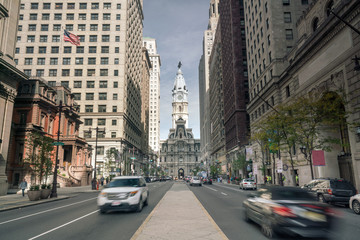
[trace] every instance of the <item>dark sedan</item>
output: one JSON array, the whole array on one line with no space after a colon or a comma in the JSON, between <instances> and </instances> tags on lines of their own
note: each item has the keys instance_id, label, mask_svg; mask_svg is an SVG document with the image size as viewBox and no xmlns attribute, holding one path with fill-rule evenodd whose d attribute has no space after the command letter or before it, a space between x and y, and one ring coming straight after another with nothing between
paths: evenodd
<instances>
[{"instance_id":1,"label":"dark sedan","mask_svg":"<svg viewBox=\"0 0 360 240\"><path fill-rule=\"evenodd\" d=\"M269 238L273 238L278 233L286 234L295 237L327 238L331 227L333 226L334 216L333 209L328 205L316 201L311 194L304 190L294 187L269 186L269 187L260 188L256 193L250 194L248 199L243 202L245 221L253 221L261 226L263 234Z\"/></svg>"}]
</instances>

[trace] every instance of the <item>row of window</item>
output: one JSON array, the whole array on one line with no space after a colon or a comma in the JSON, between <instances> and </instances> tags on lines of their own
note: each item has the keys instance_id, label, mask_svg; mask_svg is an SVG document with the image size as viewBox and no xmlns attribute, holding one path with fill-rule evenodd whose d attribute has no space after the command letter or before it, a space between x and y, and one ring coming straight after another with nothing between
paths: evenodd
<instances>
[{"instance_id":1,"label":"row of window","mask_svg":"<svg viewBox=\"0 0 360 240\"><path fill-rule=\"evenodd\" d=\"M106 119L100 118L102 119L97 119L97 125L101 126L105 126L106 124ZM87 126L92 126L93 124L93 119L84 119L84 125ZM116 126L117 125L117 121L116 119L112 119L111 124L112 126Z\"/></svg>"},{"instance_id":2,"label":"row of window","mask_svg":"<svg viewBox=\"0 0 360 240\"><path fill-rule=\"evenodd\" d=\"M28 32L37 31L37 24L28 24ZM48 24L40 24L40 31L49 31L50 27L50 25ZM111 31L111 24L102 24L101 27L102 25L101 31ZM77 31L87 31L86 26L86 24L78 24L77 27ZM62 25L60 24L53 24L52 31L61 31L62 29L61 30ZM90 31L99 31L99 29L98 24L90 24ZM74 31L74 25L72 24L66 24L64 28L68 31ZM18 31L20 31L20 33L23 29L23 25L18 25ZM120 31L120 25L115 25L115 31Z\"/></svg>"},{"instance_id":3,"label":"row of window","mask_svg":"<svg viewBox=\"0 0 360 240\"><path fill-rule=\"evenodd\" d=\"M102 92L98 93L98 100L107 100L107 93L103 93ZM86 93L85 96L85 100L95 100L94 96L96 95L93 93ZM74 97L74 100L82 100L81 97L81 93L73 93ZM117 93L113 93L113 97L112 100L118 100L118 95Z\"/></svg>"},{"instance_id":4,"label":"row of window","mask_svg":"<svg viewBox=\"0 0 360 240\"><path fill-rule=\"evenodd\" d=\"M49 69L48 72L48 76L54 77L58 75L58 70L56 69ZM36 69L36 75L37 77L41 77L45 76L45 70L43 69ZM70 69L61 69L61 76L66 77L70 76ZM96 69L87 69L87 76L96 76ZM74 76L83 76L83 70L81 69L75 69L73 77ZM108 69L100 69L100 75L98 76L109 76ZM24 73L29 76L33 76L32 73L32 69L24 69ZM119 75L119 71L118 70L114 70L114 75L112 76L117 76Z\"/></svg>"},{"instance_id":5,"label":"row of window","mask_svg":"<svg viewBox=\"0 0 360 240\"><path fill-rule=\"evenodd\" d=\"M54 54L58 54L60 51L60 47L56 46L52 46L54 47L51 47L50 53ZM35 47L31 46L27 46L25 52L29 54L35 53L34 52ZM86 53L97 53L97 46L90 46L88 48L88 52ZM110 53L110 47L108 46L101 46L101 53ZM76 49L75 53L85 53L85 47L81 46L77 46ZM64 47L63 48L63 53L72 53L72 46L66 46ZM39 53L46 53L47 49L47 47L39 47L38 50ZM16 55L20 53L20 48L16 48L15 51ZM115 47L114 52L115 53L119 53L119 47Z\"/></svg>"},{"instance_id":6,"label":"row of window","mask_svg":"<svg viewBox=\"0 0 360 240\"><path fill-rule=\"evenodd\" d=\"M88 113L93 113L94 111L94 105L85 105L85 112ZM98 105L98 110L99 114L100 112L102 113L107 112L107 105ZM117 106L112 106L112 112L117 112Z\"/></svg>"},{"instance_id":7,"label":"row of window","mask_svg":"<svg viewBox=\"0 0 360 240\"><path fill-rule=\"evenodd\" d=\"M88 58L87 59L87 65L94 65L99 64L99 63L95 57L90 57ZM101 57L100 60L100 65L108 65L109 63L109 58L107 57ZM75 59L75 64L78 65L83 65L84 63L84 58L80 57L76 58ZM45 65L46 63L46 58L37 58L37 62L36 60L37 65ZM52 65L58 65L60 59L56 58L50 58L50 60L49 64ZM25 58L24 61L24 65L33 65L34 61L33 62L33 58ZM62 65L71 65L71 58L63 58L62 61ZM114 66L119 64L119 58L115 58L114 57L113 62ZM76 70L74 72L82 70L80 69ZM39 48L39 53L41 53L40 50Z\"/></svg>"},{"instance_id":8,"label":"row of window","mask_svg":"<svg viewBox=\"0 0 360 240\"><path fill-rule=\"evenodd\" d=\"M54 5L54 9L58 9L57 10L65 8L63 3L53 3ZM40 4L38 3L31 3L30 5L30 9L37 10L35 9L39 9ZM78 5L78 9L87 9L88 7L88 3L79 3ZM104 10L105 9L111 9L112 4L110 3L112 2L107 2L102 4ZM100 7L100 3L96 2L97 3L91 3L91 9L99 9ZM51 3L47 3L47 2L42 4L42 9L51 9ZM74 3L67 3L67 9L74 9L76 8L76 4ZM116 4L116 9L121 9L121 3L117 3L119 4ZM20 9L24 10L25 8L25 4L21 4L20 7Z\"/></svg>"},{"instance_id":9,"label":"row of window","mask_svg":"<svg viewBox=\"0 0 360 240\"><path fill-rule=\"evenodd\" d=\"M98 87L101 88L108 88L108 81L106 80L100 80L99 83ZM86 88L95 88L95 81L86 81ZM82 81L74 81L73 84L73 88L82 88ZM61 81L61 85L68 87L69 87L69 81ZM118 82L114 80L112 88L118 88ZM56 86L56 81L50 81L48 82L50 86Z\"/></svg>"},{"instance_id":10,"label":"row of window","mask_svg":"<svg viewBox=\"0 0 360 240\"><path fill-rule=\"evenodd\" d=\"M63 20L63 14L61 13L55 13L53 16L53 20ZM38 14L34 13L33 13L29 15L29 20L35 21L39 19L38 16ZM75 14L73 13L66 13L66 20L75 20ZM77 19L80 20L87 20L87 14L85 13L79 13ZM90 20L99 20L99 14L97 13L91 13L90 16ZM41 14L41 20L50 20L50 14L48 13L45 13ZM109 13L103 13L102 18L104 20L112 20L111 18L111 14ZM116 20L121 20L121 14L116 14ZM24 20L24 15L22 14L19 15L19 20Z\"/></svg>"}]
</instances>

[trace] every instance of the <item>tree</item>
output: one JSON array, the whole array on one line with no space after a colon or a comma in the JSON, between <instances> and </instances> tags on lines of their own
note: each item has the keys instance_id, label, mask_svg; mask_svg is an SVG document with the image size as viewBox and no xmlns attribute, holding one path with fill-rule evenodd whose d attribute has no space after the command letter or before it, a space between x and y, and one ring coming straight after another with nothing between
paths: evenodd
<instances>
[{"instance_id":1,"label":"tree","mask_svg":"<svg viewBox=\"0 0 360 240\"><path fill-rule=\"evenodd\" d=\"M239 155L238 153L237 159L234 160L232 164L232 168L236 171L240 170L244 170L244 167L245 169L247 163L246 162L246 158L245 154L240 153Z\"/></svg>"},{"instance_id":2,"label":"tree","mask_svg":"<svg viewBox=\"0 0 360 240\"><path fill-rule=\"evenodd\" d=\"M35 184L37 183L37 179L39 184L43 183L45 177L45 185L48 176L52 174L53 164L52 158L53 154L54 147L53 142L55 141L51 138L43 135L43 133L37 132L32 132L26 137L27 153L27 158L24 159L24 162L28 164L30 169L34 173L35 177Z\"/></svg>"},{"instance_id":3,"label":"tree","mask_svg":"<svg viewBox=\"0 0 360 240\"><path fill-rule=\"evenodd\" d=\"M113 169L116 168L116 161L120 161L119 157L120 155L118 150L114 148L110 148L110 149L106 151L106 156L104 160L103 171L105 173L108 175L110 175L110 171L111 173Z\"/></svg>"}]
</instances>

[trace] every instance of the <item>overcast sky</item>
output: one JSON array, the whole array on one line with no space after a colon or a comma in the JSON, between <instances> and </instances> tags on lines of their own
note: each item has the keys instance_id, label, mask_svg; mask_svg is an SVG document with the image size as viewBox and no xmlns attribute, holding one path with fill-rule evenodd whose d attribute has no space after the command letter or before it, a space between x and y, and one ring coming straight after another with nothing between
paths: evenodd
<instances>
[{"instance_id":1,"label":"overcast sky","mask_svg":"<svg viewBox=\"0 0 360 240\"><path fill-rule=\"evenodd\" d=\"M157 48L162 64L160 69L161 73L160 83L161 87L160 100L160 137L162 140L167 139L169 131L171 127L172 99L172 89L176 75L178 62L182 61L182 70L189 92L189 128L192 128L195 138L200 138L199 119L199 98L198 75L198 67L200 58L202 54L202 46L203 32L207 29L208 19L208 12L210 0L144 0L144 4L143 8L144 14L144 28L143 36L157 39Z\"/></svg>"}]
</instances>

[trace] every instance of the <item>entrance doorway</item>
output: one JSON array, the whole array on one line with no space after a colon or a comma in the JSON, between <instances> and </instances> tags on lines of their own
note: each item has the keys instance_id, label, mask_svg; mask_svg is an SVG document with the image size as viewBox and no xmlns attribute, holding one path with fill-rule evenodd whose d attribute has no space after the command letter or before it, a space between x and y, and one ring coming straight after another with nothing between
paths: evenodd
<instances>
[{"instance_id":1,"label":"entrance doorway","mask_svg":"<svg viewBox=\"0 0 360 240\"><path fill-rule=\"evenodd\" d=\"M178 179L183 179L184 177L184 171L181 167L178 171Z\"/></svg>"},{"instance_id":2,"label":"entrance doorway","mask_svg":"<svg viewBox=\"0 0 360 240\"><path fill-rule=\"evenodd\" d=\"M338 159L339 166L340 178L342 178L350 182L354 185L355 185L355 183L353 173L352 159L350 154L350 156L339 156Z\"/></svg>"}]
</instances>

